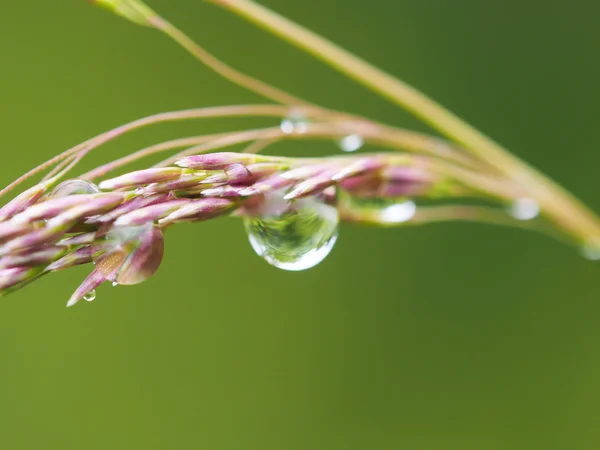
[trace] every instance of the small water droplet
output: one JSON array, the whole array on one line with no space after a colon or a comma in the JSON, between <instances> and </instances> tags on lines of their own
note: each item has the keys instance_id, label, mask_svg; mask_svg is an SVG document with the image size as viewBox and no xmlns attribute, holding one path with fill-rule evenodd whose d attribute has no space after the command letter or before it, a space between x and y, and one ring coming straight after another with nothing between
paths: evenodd
<instances>
[{"instance_id":1,"label":"small water droplet","mask_svg":"<svg viewBox=\"0 0 600 450\"><path fill-rule=\"evenodd\" d=\"M162 259L164 248L164 243L161 230L151 222L138 226L113 226L106 230L99 231L96 237L97 243L92 258L95 265L114 286L120 284L127 285L141 283L155 273L159 266Z\"/></svg>"},{"instance_id":2,"label":"small water droplet","mask_svg":"<svg viewBox=\"0 0 600 450\"><path fill-rule=\"evenodd\" d=\"M515 200L509 209L509 214L516 219L524 221L531 220L535 218L539 215L540 211L539 205L535 199L525 197Z\"/></svg>"},{"instance_id":3,"label":"small water droplet","mask_svg":"<svg viewBox=\"0 0 600 450\"><path fill-rule=\"evenodd\" d=\"M286 134L291 134L295 133L302 134L306 133L308 125L308 122L305 117L300 114L296 113L292 113L287 117L282 120L280 126L281 131Z\"/></svg>"},{"instance_id":4,"label":"small water droplet","mask_svg":"<svg viewBox=\"0 0 600 450\"><path fill-rule=\"evenodd\" d=\"M95 290L91 290L83 296L83 299L88 302L91 302L95 300L96 298L96 292Z\"/></svg>"},{"instance_id":5,"label":"small water droplet","mask_svg":"<svg viewBox=\"0 0 600 450\"><path fill-rule=\"evenodd\" d=\"M71 179L73 180L68 180L61 183L57 186L55 188L50 195L55 198L65 197L65 196L77 194L93 194L101 192L97 185L88 181L79 179Z\"/></svg>"},{"instance_id":6,"label":"small water droplet","mask_svg":"<svg viewBox=\"0 0 600 450\"><path fill-rule=\"evenodd\" d=\"M118 286L118 282L114 281L112 283L112 287L116 287Z\"/></svg>"},{"instance_id":7,"label":"small water droplet","mask_svg":"<svg viewBox=\"0 0 600 450\"><path fill-rule=\"evenodd\" d=\"M339 142L339 145L342 150L346 152L353 152L359 150L364 144L364 140L360 135L356 134L352 134L342 138Z\"/></svg>"},{"instance_id":8,"label":"small water droplet","mask_svg":"<svg viewBox=\"0 0 600 450\"><path fill-rule=\"evenodd\" d=\"M413 218L417 210L416 204L411 200L407 200L402 202L389 205L381 208L378 213L380 221L386 223L399 223L406 222Z\"/></svg>"},{"instance_id":9,"label":"small water droplet","mask_svg":"<svg viewBox=\"0 0 600 450\"><path fill-rule=\"evenodd\" d=\"M274 215L261 213L244 218L244 222L249 241L255 252L270 264L281 269L291 271L300 271L314 267L326 258L333 248L338 236L339 215L336 208L322 203L314 198L308 198L291 202L285 212ZM282 192L267 195L264 204L264 211L271 209L269 203L274 202L279 204Z\"/></svg>"},{"instance_id":10,"label":"small water droplet","mask_svg":"<svg viewBox=\"0 0 600 450\"><path fill-rule=\"evenodd\" d=\"M582 255L587 259L593 261L600 261L600 246L596 244L589 242L585 244L584 244L582 248L581 249Z\"/></svg>"},{"instance_id":11,"label":"small water droplet","mask_svg":"<svg viewBox=\"0 0 600 450\"><path fill-rule=\"evenodd\" d=\"M351 195L342 190L338 192L338 201L340 205L352 211L360 217L368 221L379 223L386 223L390 224L407 222L415 216L418 208L414 201L406 198L397 198L363 197Z\"/></svg>"}]
</instances>

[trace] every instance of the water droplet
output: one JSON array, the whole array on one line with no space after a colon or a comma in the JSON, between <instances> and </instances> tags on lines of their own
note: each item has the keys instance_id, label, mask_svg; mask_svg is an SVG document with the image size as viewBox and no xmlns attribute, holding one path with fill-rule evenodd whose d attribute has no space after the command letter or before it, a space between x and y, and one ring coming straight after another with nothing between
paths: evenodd
<instances>
[{"instance_id":1,"label":"water droplet","mask_svg":"<svg viewBox=\"0 0 600 450\"><path fill-rule=\"evenodd\" d=\"M364 144L364 140L360 135L356 134L352 134L342 138L339 142L339 145L342 150L346 152L353 152L359 150Z\"/></svg>"},{"instance_id":2,"label":"water droplet","mask_svg":"<svg viewBox=\"0 0 600 450\"><path fill-rule=\"evenodd\" d=\"M407 222L414 217L418 209L416 203L412 200L402 198L396 199L373 197L365 197L353 196L342 190L338 192L338 201L340 206L347 209L359 218L370 222L391 224Z\"/></svg>"},{"instance_id":3,"label":"water droplet","mask_svg":"<svg viewBox=\"0 0 600 450\"><path fill-rule=\"evenodd\" d=\"M407 200L402 202L393 204L383 207L378 211L379 221L386 223L399 223L406 222L413 218L417 210L416 204L411 200Z\"/></svg>"},{"instance_id":4,"label":"water droplet","mask_svg":"<svg viewBox=\"0 0 600 450\"><path fill-rule=\"evenodd\" d=\"M95 290L91 290L83 296L83 299L86 301L91 302L95 300L96 298L96 292Z\"/></svg>"},{"instance_id":5,"label":"water droplet","mask_svg":"<svg viewBox=\"0 0 600 450\"><path fill-rule=\"evenodd\" d=\"M593 261L600 261L600 246L597 244L592 243L594 242L589 242L585 244L584 244L582 248L581 249L582 255L587 259Z\"/></svg>"},{"instance_id":6,"label":"water droplet","mask_svg":"<svg viewBox=\"0 0 600 450\"><path fill-rule=\"evenodd\" d=\"M112 283L112 287L116 287L118 286L118 282L114 281Z\"/></svg>"},{"instance_id":7,"label":"water droplet","mask_svg":"<svg viewBox=\"0 0 600 450\"><path fill-rule=\"evenodd\" d=\"M99 193L100 189L95 184L85 180L77 179L71 179L73 180L68 180L61 183L51 192L51 197L58 198L76 194L92 194Z\"/></svg>"},{"instance_id":8,"label":"water droplet","mask_svg":"<svg viewBox=\"0 0 600 450\"><path fill-rule=\"evenodd\" d=\"M252 216L243 218L250 243L255 252L270 264L281 269L291 271L299 271L308 269L317 265L330 253L337 239L339 218L337 209L321 202L314 198L308 198L295 201L289 204L284 212L275 215L263 213L271 209L270 202L280 204L282 192L266 195L263 211L254 211Z\"/></svg>"},{"instance_id":9,"label":"water droplet","mask_svg":"<svg viewBox=\"0 0 600 450\"><path fill-rule=\"evenodd\" d=\"M106 230L99 231L96 238L97 244L94 250L93 261L99 271L115 286L119 284L128 285L141 283L154 274L160 265L164 250L163 232L151 222L140 226L113 226Z\"/></svg>"},{"instance_id":10,"label":"water droplet","mask_svg":"<svg viewBox=\"0 0 600 450\"><path fill-rule=\"evenodd\" d=\"M524 221L531 220L535 218L539 215L540 211L539 205L535 199L529 198L519 198L513 202L509 209L509 214L516 219Z\"/></svg>"},{"instance_id":11,"label":"water droplet","mask_svg":"<svg viewBox=\"0 0 600 450\"><path fill-rule=\"evenodd\" d=\"M306 133L308 125L308 122L305 117L300 114L296 113L292 113L281 121L280 128L283 133L288 134L296 133L301 134Z\"/></svg>"}]
</instances>

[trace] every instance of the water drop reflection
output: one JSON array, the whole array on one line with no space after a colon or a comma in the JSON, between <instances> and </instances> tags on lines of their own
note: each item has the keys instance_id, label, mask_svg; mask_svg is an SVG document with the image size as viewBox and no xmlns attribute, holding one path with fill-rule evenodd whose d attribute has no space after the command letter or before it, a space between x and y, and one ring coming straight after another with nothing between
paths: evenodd
<instances>
[{"instance_id":1,"label":"water drop reflection","mask_svg":"<svg viewBox=\"0 0 600 450\"><path fill-rule=\"evenodd\" d=\"M270 204L274 203L280 206L283 193L278 193L268 195L260 211L244 218L245 228L251 245L255 252L270 264L281 269L291 271L300 271L314 267L326 258L333 248L338 236L339 215L336 208L322 203L314 198L301 199L287 205L285 211L281 212L280 208L273 209ZM273 215L268 211L277 211Z\"/></svg>"}]
</instances>

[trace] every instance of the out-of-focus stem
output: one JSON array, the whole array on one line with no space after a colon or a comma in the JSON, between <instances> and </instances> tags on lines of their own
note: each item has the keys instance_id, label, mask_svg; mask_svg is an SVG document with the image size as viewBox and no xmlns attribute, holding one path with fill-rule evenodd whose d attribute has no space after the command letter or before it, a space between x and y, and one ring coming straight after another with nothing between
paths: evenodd
<instances>
[{"instance_id":1,"label":"out-of-focus stem","mask_svg":"<svg viewBox=\"0 0 600 450\"><path fill-rule=\"evenodd\" d=\"M250 153L254 154L259 153L267 147L277 142L277 139L262 139L251 143L242 151L245 153Z\"/></svg>"},{"instance_id":2,"label":"out-of-focus stem","mask_svg":"<svg viewBox=\"0 0 600 450\"><path fill-rule=\"evenodd\" d=\"M243 73L226 64L214 56L192 40L184 33L169 22L157 15L149 18L149 23L158 30L163 32L184 48L205 65L228 80L261 96L274 101L278 103L290 105L308 105L309 103L295 96Z\"/></svg>"},{"instance_id":3,"label":"out-of-focus stem","mask_svg":"<svg viewBox=\"0 0 600 450\"><path fill-rule=\"evenodd\" d=\"M571 243L567 236L558 232L546 223L539 221L524 221L515 219L501 209L487 206L467 205L448 205L422 206L418 208L412 218L404 222L383 222L375 220L373 214L363 214L360 209L353 209L345 205L338 205L341 220L380 227L389 227L416 226L446 222L467 222L523 229L538 232L564 243Z\"/></svg>"},{"instance_id":4,"label":"out-of-focus stem","mask_svg":"<svg viewBox=\"0 0 600 450\"><path fill-rule=\"evenodd\" d=\"M159 15L141 0L88 0L112 11L118 15L140 25L152 27L166 34L204 64L221 76L242 87L281 104L294 105L308 105L305 101L282 90L241 72L226 64L194 42L184 33Z\"/></svg>"},{"instance_id":5,"label":"out-of-focus stem","mask_svg":"<svg viewBox=\"0 0 600 450\"><path fill-rule=\"evenodd\" d=\"M446 142L437 138L419 133L369 122L341 112L309 107L290 107L278 105L235 105L229 106L202 108L163 113L143 118L104 133L64 152L24 175L3 190L0 194L7 192L29 177L34 175L44 168L50 167L59 161L59 165L44 178L46 179L54 175L70 162L72 157L78 153L77 161L94 149L128 132L147 126L163 122L204 118L245 116L262 117L285 117L292 112L299 113L308 120L323 120L331 122L332 126L344 126L348 133L358 132L370 136L381 136L380 141L392 148L433 155L473 169L476 163ZM229 132L220 134L201 136L170 141L146 148L104 165L81 176L87 179L95 179L111 171L149 155L182 146L193 145L227 136ZM256 148L251 151L257 151L261 148Z\"/></svg>"},{"instance_id":6,"label":"out-of-focus stem","mask_svg":"<svg viewBox=\"0 0 600 450\"><path fill-rule=\"evenodd\" d=\"M416 89L336 45L315 33L250 0L212 0L308 52L345 74L406 109L463 146L483 161L494 167L527 189L530 195L538 201L544 214L579 240L587 241L600 239L600 225L596 216L571 194L554 182L507 151L498 144Z\"/></svg>"}]
</instances>

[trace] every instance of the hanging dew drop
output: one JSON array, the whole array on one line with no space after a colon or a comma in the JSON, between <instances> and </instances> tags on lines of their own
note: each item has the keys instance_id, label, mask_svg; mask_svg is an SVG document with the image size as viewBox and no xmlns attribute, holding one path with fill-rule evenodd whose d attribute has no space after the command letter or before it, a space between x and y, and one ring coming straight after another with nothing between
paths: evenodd
<instances>
[{"instance_id":1,"label":"hanging dew drop","mask_svg":"<svg viewBox=\"0 0 600 450\"><path fill-rule=\"evenodd\" d=\"M83 299L88 302L91 302L95 300L96 298L96 292L95 290L91 290L83 296Z\"/></svg>"},{"instance_id":2,"label":"hanging dew drop","mask_svg":"<svg viewBox=\"0 0 600 450\"><path fill-rule=\"evenodd\" d=\"M255 252L270 264L281 269L291 271L301 271L314 267L326 258L333 248L338 236L339 217L336 208L322 203L313 198L299 200L287 205L287 209L274 215L268 213L258 214L244 218L245 228L251 245ZM282 193L268 194L262 211L272 210L270 203L280 203Z\"/></svg>"},{"instance_id":3,"label":"hanging dew drop","mask_svg":"<svg viewBox=\"0 0 600 450\"><path fill-rule=\"evenodd\" d=\"M582 255L587 259L591 261L600 261L600 246L593 242L589 242L584 244L581 250Z\"/></svg>"},{"instance_id":4,"label":"hanging dew drop","mask_svg":"<svg viewBox=\"0 0 600 450\"><path fill-rule=\"evenodd\" d=\"M59 184L52 192L50 195L54 198L59 198L64 197L69 195L82 194L92 194L99 193L100 189L95 184L85 180L77 179L68 180Z\"/></svg>"},{"instance_id":5,"label":"hanging dew drop","mask_svg":"<svg viewBox=\"0 0 600 450\"><path fill-rule=\"evenodd\" d=\"M401 223L406 222L413 218L417 210L416 204L411 200L407 200L405 201L389 205L382 208L378 211L380 221L384 223Z\"/></svg>"},{"instance_id":6,"label":"hanging dew drop","mask_svg":"<svg viewBox=\"0 0 600 450\"><path fill-rule=\"evenodd\" d=\"M535 218L539 215L540 211L539 205L535 199L529 198L519 198L513 202L509 209L509 214L516 219L524 221L531 220Z\"/></svg>"},{"instance_id":7,"label":"hanging dew drop","mask_svg":"<svg viewBox=\"0 0 600 450\"><path fill-rule=\"evenodd\" d=\"M107 230L100 231L96 238L97 243L92 258L97 270L99 270L113 286L138 284L144 281L154 274L158 268L162 259L164 250L164 241L161 229L150 222L143 225L135 226L113 226Z\"/></svg>"},{"instance_id":8,"label":"hanging dew drop","mask_svg":"<svg viewBox=\"0 0 600 450\"><path fill-rule=\"evenodd\" d=\"M355 214L359 218L371 222L386 224L397 224L411 221L417 212L418 208L416 204L413 200L402 198L389 199L374 197L360 197L351 195L341 189L338 193L338 200L341 207L347 209L351 214Z\"/></svg>"},{"instance_id":9,"label":"hanging dew drop","mask_svg":"<svg viewBox=\"0 0 600 450\"><path fill-rule=\"evenodd\" d=\"M364 140L360 135L356 134L352 134L342 138L339 142L339 147L345 152L353 152L359 150L364 144Z\"/></svg>"}]
</instances>

